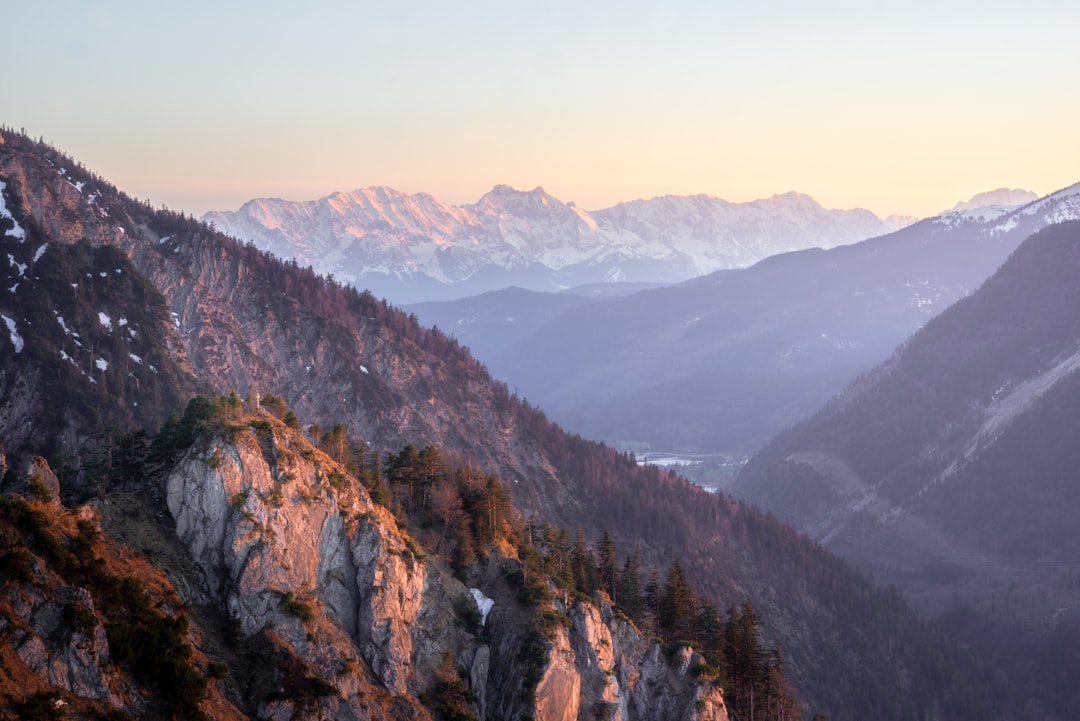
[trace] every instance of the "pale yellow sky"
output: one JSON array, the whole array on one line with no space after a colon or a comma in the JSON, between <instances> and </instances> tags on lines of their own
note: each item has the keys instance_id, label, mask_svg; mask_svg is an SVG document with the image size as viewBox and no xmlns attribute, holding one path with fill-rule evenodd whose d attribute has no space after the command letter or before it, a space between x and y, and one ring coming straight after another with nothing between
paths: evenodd
<instances>
[{"instance_id":1,"label":"pale yellow sky","mask_svg":"<svg viewBox=\"0 0 1080 721\"><path fill-rule=\"evenodd\" d=\"M7 28L50 27L49 42L30 32L12 32L5 42L20 70L0 76L0 122L45 137L132 195L198 215L210 209L234 209L251 197L273 196L299 200L375 185L431 194L450 203L470 203L499 182L526 189L541 185L558 198L592 209L654 195L704 193L740 202L797 189L828 207L865 207L879 214L929 215L982 191L1008 186L1048 193L1080 180L1080 42L1080 3L1036 0L1023 7L999 2L915 1L887 9L855 2L793 3L592 3L411 3L405 8L362 2L183 4L168 9L136 2L44 2L5 7Z\"/></svg>"}]
</instances>

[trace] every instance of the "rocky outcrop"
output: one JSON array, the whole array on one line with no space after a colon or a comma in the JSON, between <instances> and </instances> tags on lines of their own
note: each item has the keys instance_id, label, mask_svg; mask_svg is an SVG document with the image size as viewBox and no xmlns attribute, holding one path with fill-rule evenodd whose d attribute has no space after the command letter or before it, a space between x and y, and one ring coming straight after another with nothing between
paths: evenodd
<instances>
[{"instance_id":1,"label":"rocky outcrop","mask_svg":"<svg viewBox=\"0 0 1080 721\"><path fill-rule=\"evenodd\" d=\"M338 718L362 718L373 712L372 698L395 698L400 705L432 691L433 671L448 658L466 683L478 718L562 721L598 717L616 721L726 718L706 709L723 708L719 689L692 675L689 656L671 661L608 605L580 601L569 607L560 603L545 616L564 620L541 633L533 616L502 578L518 561L496 554L485 588L471 592L433 559L426 559L385 508L373 503L358 482L322 453L312 448L299 432L264 414L249 418L190 449L166 478L167 496L177 535L205 576L204 599L224 607L244 638L267 637L326 679L331 677L338 693L320 699L320 708ZM259 714L267 718L309 713L295 702L278 699L261 704ZM471 628L461 619L461 607L475 608L478 598L493 605L482 626ZM412 700L410 713L422 717L428 712ZM349 663L358 656L364 667Z\"/></svg>"},{"instance_id":2,"label":"rocky outcrop","mask_svg":"<svg viewBox=\"0 0 1080 721\"><path fill-rule=\"evenodd\" d=\"M578 603L570 609L570 638L573 648L575 665L583 680L583 708L589 708L597 717L615 721L629 721L633 719L727 721L728 716L720 687L713 684L711 677L696 675L704 665L704 658L684 646L668 657L658 640L646 641L632 624L622 618L607 604Z\"/></svg>"},{"instance_id":3,"label":"rocky outcrop","mask_svg":"<svg viewBox=\"0 0 1080 721\"><path fill-rule=\"evenodd\" d=\"M168 716L179 707L178 698L185 693L186 710L199 710L220 721L240 720L243 716L214 683L203 685L210 663L198 647L198 634L188 626L179 599L161 572L103 536L96 511L87 505L70 510L42 491L55 486L55 477L44 459L37 459L15 486L29 494L7 492L0 500L0 672L0 715L7 719L13 706L17 717L45 706L51 718L103 718L113 713L142 718ZM133 648L152 638L157 654L177 654L165 663L171 676L164 680L154 672L132 667ZM173 699L165 700L163 693L175 693ZM138 609L119 601L128 598Z\"/></svg>"},{"instance_id":4,"label":"rocky outcrop","mask_svg":"<svg viewBox=\"0 0 1080 721\"><path fill-rule=\"evenodd\" d=\"M311 448L297 432L268 417L256 423L259 431L234 432L232 439L219 438L190 450L169 475L166 483L169 510L176 522L176 532L204 574L208 599L223 604L245 638L267 631L281 638L300 656L313 663L341 666L356 649L386 690L401 695L427 682L416 676L413 636L426 589L427 568L387 511L377 505L327 457ZM320 659L317 647L308 641L310 627L327 634L338 651Z\"/></svg>"},{"instance_id":5,"label":"rocky outcrop","mask_svg":"<svg viewBox=\"0 0 1080 721\"><path fill-rule=\"evenodd\" d=\"M0 618L0 631L9 634L8 643L27 668L47 683L81 697L108 700L115 706L124 706L124 699L114 690L122 686L122 681L110 664L109 650L103 625L95 613L92 598L86 589L68 585L43 584L39 585L25 584L5 599L15 617L24 623L12 624L8 618Z\"/></svg>"}]
</instances>

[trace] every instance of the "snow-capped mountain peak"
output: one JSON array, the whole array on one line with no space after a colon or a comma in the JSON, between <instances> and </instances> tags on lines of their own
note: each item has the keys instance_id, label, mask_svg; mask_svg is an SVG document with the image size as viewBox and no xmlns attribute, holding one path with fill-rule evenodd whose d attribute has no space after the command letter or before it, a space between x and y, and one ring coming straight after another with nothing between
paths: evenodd
<instances>
[{"instance_id":1,"label":"snow-capped mountain peak","mask_svg":"<svg viewBox=\"0 0 1080 721\"><path fill-rule=\"evenodd\" d=\"M1038 195L1032 191L1021 189L999 188L994 190L978 193L969 200L956 203L951 210L958 211L973 210L989 206L1010 207L1016 207L1025 205L1038 199Z\"/></svg>"}]
</instances>

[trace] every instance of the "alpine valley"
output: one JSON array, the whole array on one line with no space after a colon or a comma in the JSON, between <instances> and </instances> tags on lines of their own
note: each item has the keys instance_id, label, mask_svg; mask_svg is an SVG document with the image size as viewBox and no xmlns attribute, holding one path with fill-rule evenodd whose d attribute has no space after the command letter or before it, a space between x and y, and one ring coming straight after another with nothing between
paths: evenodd
<instances>
[{"instance_id":1,"label":"alpine valley","mask_svg":"<svg viewBox=\"0 0 1080 721\"><path fill-rule=\"evenodd\" d=\"M744 269L722 271L667 287L600 296L588 288L559 294L510 289L459 300L406 306L423 321L448 331L472 349L495 374L571 430L653 458L663 451L686 456L744 459L785 428L812 414L851 380L886 359L907 337L952 303L975 290L1028 235L1049 224L1080 217L1080 188L1074 187L1033 202L1026 192L998 191L941 214L889 234L827 250L810 249L773 256ZM1029 200L1022 205L979 205L979 202Z\"/></svg>"},{"instance_id":2,"label":"alpine valley","mask_svg":"<svg viewBox=\"0 0 1080 721\"><path fill-rule=\"evenodd\" d=\"M561 429L494 378L457 341L379 300L172 212L138 203L54 148L5 129L0 132L0 321L0 437L4 445L0 536L0 719L538 719L787 719L821 713L832 719L1041 719L1012 678L916 615L896 591L884 589L810 538L757 510Z\"/></svg>"}]
</instances>

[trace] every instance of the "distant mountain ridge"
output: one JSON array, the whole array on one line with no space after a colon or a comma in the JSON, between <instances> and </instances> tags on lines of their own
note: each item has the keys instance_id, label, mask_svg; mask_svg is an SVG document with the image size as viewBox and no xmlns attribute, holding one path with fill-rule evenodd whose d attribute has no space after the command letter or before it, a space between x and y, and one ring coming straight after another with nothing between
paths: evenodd
<instances>
[{"instance_id":1,"label":"distant mountain ridge","mask_svg":"<svg viewBox=\"0 0 1080 721\"><path fill-rule=\"evenodd\" d=\"M473 205L452 206L424 193L410 195L385 187L374 187L303 202L268 199L253 199L234 212L212 211L201 218L219 230L268 251L400 303L461 297L515 285L528 289L550 291L590 283L631 282L674 283L722 269L745 267L773 254L813 247L832 247L891 232L913 219L892 217L885 221L866 210L827 210L807 195L789 193L744 203L733 203L706 195L666 196L624 203L592 213L553 197L539 187L527 192L499 184Z\"/></svg>"},{"instance_id":2,"label":"distant mountain ridge","mask_svg":"<svg viewBox=\"0 0 1080 721\"><path fill-rule=\"evenodd\" d=\"M968 201L960 201L950 210L957 211L969 210L992 206L1022 206L1037 200L1039 196L1032 191L1021 189L1001 188L976 194Z\"/></svg>"}]
</instances>

